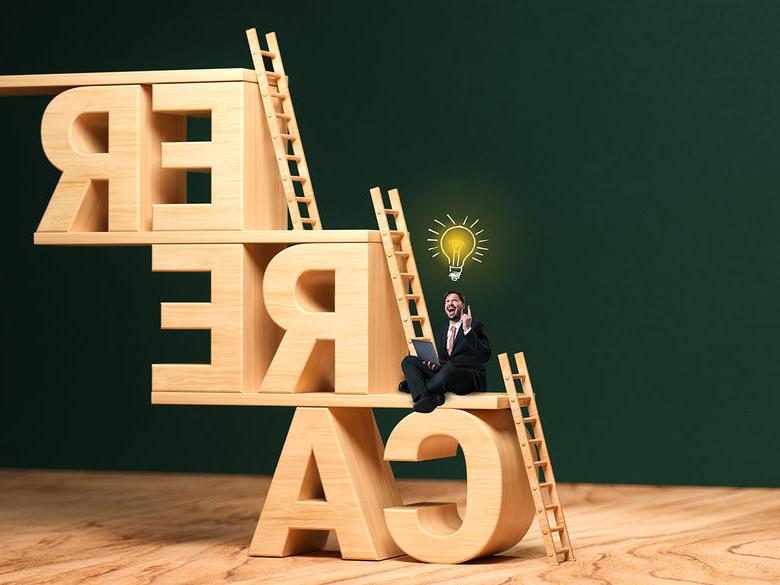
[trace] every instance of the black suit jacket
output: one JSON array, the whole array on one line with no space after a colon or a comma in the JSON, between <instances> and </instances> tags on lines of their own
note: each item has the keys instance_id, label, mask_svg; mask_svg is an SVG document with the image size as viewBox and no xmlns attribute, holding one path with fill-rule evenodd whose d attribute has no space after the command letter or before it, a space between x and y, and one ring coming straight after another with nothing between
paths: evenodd
<instances>
[{"instance_id":1,"label":"black suit jacket","mask_svg":"<svg viewBox=\"0 0 780 585\"><path fill-rule=\"evenodd\" d=\"M471 329L468 334L464 334L462 325L458 330L454 342L452 354L447 355L447 338L450 327L449 323L442 329L437 343L439 348L439 360L442 367L447 364L467 370L472 376L475 390L486 390L486 376L484 364L491 358L491 351L488 338L485 333L483 324L479 321L473 319Z\"/></svg>"}]
</instances>

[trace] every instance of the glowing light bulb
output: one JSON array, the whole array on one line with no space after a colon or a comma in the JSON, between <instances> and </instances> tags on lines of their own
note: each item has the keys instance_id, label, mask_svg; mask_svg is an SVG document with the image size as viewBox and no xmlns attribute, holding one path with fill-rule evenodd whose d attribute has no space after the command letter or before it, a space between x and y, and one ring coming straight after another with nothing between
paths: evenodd
<instances>
[{"instance_id":1,"label":"glowing light bulb","mask_svg":"<svg viewBox=\"0 0 780 585\"><path fill-rule=\"evenodd\" d=\"M447 258L449 262L449 276L453 282L460 279L464 264L476 248L477 243L476 238L470 229L463 225L456 225L450 227L442 233L439 243L440 250Z\"/></svg>"},{"instance_id":2,"label":"glowing light bulb","mask_svg":"<svg viewBox=\"0 0 780 585\"><path fill-rule=\"evenodd\" d=\"M437 224L427 229L430 234L426 241L430 243L428 249L432 254L432 259L442 254L447 258L449 267L449 276L453 282L460 279L464 265L468 259L481 264L485 252L489 249L486 245L488 238L477 239L485 230L481 228L473 231L480 220L476 219L468 225L468 215L459 225L450 214L446 214L447 219L451 222L449 226L437 219L432 220Z\"/></svg>"}]
</instances>

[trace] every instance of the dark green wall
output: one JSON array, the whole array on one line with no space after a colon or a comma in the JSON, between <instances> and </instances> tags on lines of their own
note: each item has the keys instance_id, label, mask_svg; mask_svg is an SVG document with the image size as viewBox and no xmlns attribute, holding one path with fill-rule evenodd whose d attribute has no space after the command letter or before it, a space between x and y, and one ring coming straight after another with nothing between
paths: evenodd
<instances>
[{"instance_id":1,"label":"dark green wall","mask_svg":"<svg viewBox=\"0 0 780 585\"><path fill-rule=\"evenodd\" d=\"M251 66L243 31L250 26L279 33L324 223L329 228L374 228L368 189L375 185L401 188L431 306L450 283L441 265L425 256L425 229L436 215L479 216L492 237L485 264L468 266L462 286L498 351L527 351L558 478L564 481L780 486L777 382L780 377L778 232L780 213L780 6L776 2L670 1L658 2L355 3L279 2L130 4L17 5L22 14L1 23L2 74ZM150 406L151 362L206 359L208 336L202 332L160 332L159 301L206 299L208 282L200 275L151 274L149 248L33 248L31 238L59 176L40 149L39 126L46 97L1 98L4 250L2 389L0 396L0 466L271 473L292 410ZM462 474L462 461L399 467L401 474ZM384 433L405 413L391 410L378 415ZM494 387L500 387L496 362L488 372Z\"/></svg>"}]
</instances>

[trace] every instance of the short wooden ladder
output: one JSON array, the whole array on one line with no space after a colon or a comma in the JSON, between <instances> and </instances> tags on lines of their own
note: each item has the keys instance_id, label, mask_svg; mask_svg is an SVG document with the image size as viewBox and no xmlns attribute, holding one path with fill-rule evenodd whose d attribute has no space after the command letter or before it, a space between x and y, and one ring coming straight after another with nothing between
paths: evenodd
<instances>
[{"instance_id":1,"label":"short wooden ladder","mask_svg":"<svg viewBox=\"0 0 780 585\"><path fill-rule=\"evenodd\" d=\"M390 206L386 208L381 189L376 187L370 191L396 299L410 354L416 355L412 340L423 340L435 343L429 316L405 218L397 189L389 190L388 195ZM393 218L395 230L390 226L389 217Z\"/></svg>"},{"instance_id":2,"label":"short wooden ladder","mask_svg":"<svg viewBox=\"0 0 780 585\"><path fill-rule=\"evenodd\" d=\"M537 518L542 534L549 561L555 564L575 558L558 493L551 460L546 443L529 373L523 352L514 353L518 373L513 373L507 353L502 353L498 357L516 429L535 506ZM520 382L520 393L516 391L515 381ZM554 524L550 523L548 511L552 512ZM556 542L555 533L558 537Z\"/></svg>"},{"instance_id":3,"label":"short wooden ladder","mask_svg":"<svg viewBox=\"0 0 780 585\"><path fill-rule=\"evenodd\" d=\"M246 31L268 127L270 132L284 191L292 223L294 229L322 229L312 183L302 144L301 135L294 112L288 79L285 73L278 43L274 32L265 34L268 50L262 49L255 28ZM266 69L266 63L270 63L270 69Z\"/></svg>"}]
</instances>

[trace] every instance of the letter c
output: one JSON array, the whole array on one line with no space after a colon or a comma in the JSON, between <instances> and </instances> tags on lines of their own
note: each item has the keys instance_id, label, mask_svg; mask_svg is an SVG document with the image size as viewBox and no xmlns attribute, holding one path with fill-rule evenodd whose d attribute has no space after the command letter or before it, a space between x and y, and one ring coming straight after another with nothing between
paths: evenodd
<instances>
[{"instance_id":1,"label":"letter c","mask_svg":"<svg viewBox=\"0 0 780 585\"><path fill-rule=\"evenodd\" d=\"M465 515L461 521L455 503L419 503L405 506L385 508L385 519L390 533L397 545L409 555L421 561L433 563L458 563L509 549L525 535L534 517L534 506L527 478L521 467L523 461L512 419L507 411L468 411L440 409L429 414L411 413L396 426L387 441L384 459L390 461L420 461L455 456L459 444L463 450L468 478Z\"/></svg>"}]
</instances>

